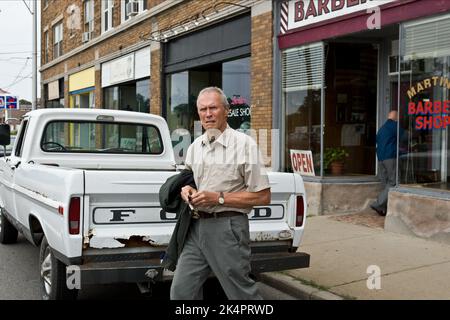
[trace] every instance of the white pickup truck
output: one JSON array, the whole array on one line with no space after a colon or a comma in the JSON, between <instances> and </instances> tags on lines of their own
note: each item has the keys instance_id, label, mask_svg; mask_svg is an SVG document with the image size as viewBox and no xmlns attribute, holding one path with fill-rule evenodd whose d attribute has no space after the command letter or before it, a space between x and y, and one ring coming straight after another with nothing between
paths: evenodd
<instances>
[{"instance_id":1,"label":"white pickup truck","mask_svg":"<svg viewBox=\"0 0 450 320\"><path fill-rule=\"evenodd\" d=\"M134 112L97 109L46 109L29 112L25 115L11 155L0 159L0 203L1 211L0 244L16 243L19 231L33 244L40 247L40 268L42 295L44 299L74 299L80 286L87 284L131 282L141 285L170 279L173 274L161 267L161 258L168 244L177 219L176 214L162 211L159 201L160 186L171 176L177 173L171 139L167 124L162 117ZM305 223L306 211L305 191L302 179L297 174L269 172L272 197L270 206L257 207L249 214L252 252L252 272L256 275L262 272L309 267L309 254L296 251L300 244ZM9 144L9 126L0 125L0 145Z\"/></svg>"}]
</instances>

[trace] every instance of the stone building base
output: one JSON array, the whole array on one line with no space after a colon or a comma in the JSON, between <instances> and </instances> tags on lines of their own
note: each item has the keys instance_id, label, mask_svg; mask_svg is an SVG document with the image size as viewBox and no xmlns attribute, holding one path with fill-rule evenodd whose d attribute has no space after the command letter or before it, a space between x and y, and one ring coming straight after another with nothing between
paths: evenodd
<instances>
[{"instance_id":1,"label":"stone building base","mask_svg":"<svg viewBox=\"0 0 450 320\"><path fill-rule=\"evenodd\" d=\"M335 181L331 180L311 181L304 181L305 185L308 208L308 215L346 214L365 210L376 198L381 189L380 183L375 181L358 182L346 181Z\"/></svg>"},{"instance_id":2,"label":"stone building base","mask_svg":"<svg viewBox=\"0 0 450 320\"><path fill-rule=\"evenodd\" d=\"M410 235L447 244L450 244L450 199L449 195L444 195L434 194L423 189L412 190L408 189L399 188L389 191L388 210L385 222L385 230L387 231Z\"/></svg>"}]
</instances>

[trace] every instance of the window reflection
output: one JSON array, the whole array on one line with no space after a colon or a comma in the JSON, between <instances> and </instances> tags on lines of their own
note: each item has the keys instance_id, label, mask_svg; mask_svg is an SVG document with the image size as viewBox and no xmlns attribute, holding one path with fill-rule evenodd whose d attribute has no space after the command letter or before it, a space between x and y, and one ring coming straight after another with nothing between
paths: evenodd
<instances>
[{"instance_id":1,"label":"window reflection","mask_svg":"<svg viewBox=\"0 0 450 320\"><path fill-rule=\"evenodd\" d=\"M105 88L103 90L104 104L104 108L108 109L132 111L138 112L149 113L150 111L150 79L146 78L135 82L121 84L117 86Z\"/></svg>"},{"instance_id":2,"label":"window reflection","mask_svg":"<svg viewBox=\"0 0 450 320\"><path fill-rule=\"evenodd\" d=\"M250 73L250 57L240 59L223 63L222 78L223 82L222 89L228 98L230 106L230 111L228 115L228 123L231 128L245 130L250 129L251 123L251 108Z\"/></svg>"},{"instance_id":3,"label":"window reflection","mask_svg":"<svg viewBox=\"0 0 450 320\"><path fill-rule=\"evenodd\" d=\"M190 130L193 125L193 111L189 105L188 82L188 71L174 74L167 76L167 119L169 127L171 131L177 129L182 128Z\"/></svg>"},{"instance_id":4,"label":"window reflection","mask_svg":"<svg viewBox=\"0 0 450 320\"><path fill-rule=\"evenodd\" d=\"M439 80L430 87L419 88L420 92L418 92L410 99L408 93L412 88L416 88L425 79L433 79L433 77L446 78L450 75L446 71L445 65L449 65L450 57L430 58L411 60L411 72L401 75L402 84L400 90L401 103L400 116L400 125L407 130L407 135L406 139L401 139L400 144L400 155L399 159L400 177L400 183L404 184L419 185L426 187L449 189L449 165L448 146L449 142L448 133L448 128L434 128L433 126L418 130L416 121L420 114L408 114L408 106L410 102L414 103L417 107L419 103L434 102L439 101L444 102L449 99L449 90L446 86L442 87ZM447 113L441 112L436 114L423 114L428 119L433 119L429 117L447 116ZM402 63L402 70L406 69L406 63Z\"/></svg>"},{"instance_id":5,"label":"window reflection","mask_svg":"<svg viewBox=\"0 0 450 320\"><path fill-rule=\"evenodd\" d=\"M321 90L300 90L298 91L286 92L284 96L285 101L287 138L285 151L286 167L288 171L292 171L289 151L290 149L301 150L311 150L313 155L315 172L320 172L320 121L321 99Z\"/></svg>"}]
</instances>

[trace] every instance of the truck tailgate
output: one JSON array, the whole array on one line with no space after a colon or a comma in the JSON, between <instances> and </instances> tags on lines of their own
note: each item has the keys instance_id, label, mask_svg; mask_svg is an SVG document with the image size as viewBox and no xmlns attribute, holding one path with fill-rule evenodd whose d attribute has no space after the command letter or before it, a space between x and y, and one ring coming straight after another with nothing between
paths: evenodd
<instances>
[{"instance_id":1,"label":"truck tailgate","mask_svg":"<svg viewBox=\"0 0 450 320\"><path fill-rule=\"evenodd\" d=\"M125 247L126 241L137 242L144 242L154 246L167 245L175 224L175 214L166 213L161 210L159 202L159 189L166 179L177 172L147 171L93 171L85 171L85 195L84 212L88 212L88 219L85 219L83 233L85 238L84 243L93 248L116 248Z\"/></svg>"},{"instance_id":2,"label":"truck tailgate","mask_svg":"<svg viewBox=\"0 0 450 320\"><path fill-rule=\"evenodd\" d=\"M93 171L85 171L85 197L84 212L89 212L89 218L84 221L84 239L85 247L96 248L116 248L147 245L158 247L168 245L176 220L176 214L162 211L159 202L159 188L175 172L129 171ZM268 173L272 191L272 201L270 205L259 207L255 207L249 215L250 221L250 234L252 242L263 242L283 240L290 240L301 237L303 227L294 229L295 194L291 193L296 189L294 176L290 174Z\"/></svg>"}]
</instances>

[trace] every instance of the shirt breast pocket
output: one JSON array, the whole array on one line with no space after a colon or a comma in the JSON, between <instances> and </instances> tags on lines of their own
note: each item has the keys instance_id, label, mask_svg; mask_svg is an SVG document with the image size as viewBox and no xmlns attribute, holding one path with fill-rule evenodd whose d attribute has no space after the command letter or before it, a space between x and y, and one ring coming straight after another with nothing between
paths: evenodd
<instances>
[{"instance_id":1,"label":"shirt breast pocket","mask_svg":"<svg viewBox=\"0 0 450 320\"><path fill-rule=\"evenodd\" d=\"M241 182L243 177L240 168L241 167L237 164L217 164L213 165L213 169L210 171L213 173L213 177L224 182L224 183L228 183L234 185Z\"/></svg>"},{"instance_id":2,"label":"shirt breast pocket","mask_svg":"<svg viewBox=\"0 0 450 320\"><path fill-rule=\"evenodd\" d=\"M217 169L218 169L218 174L221 174L227 182L234 186L238 185L244 182L244 177L243 173L242 166L238 164L226 164L222 165L219 165Z\"/></svg>"}]
</instances>

